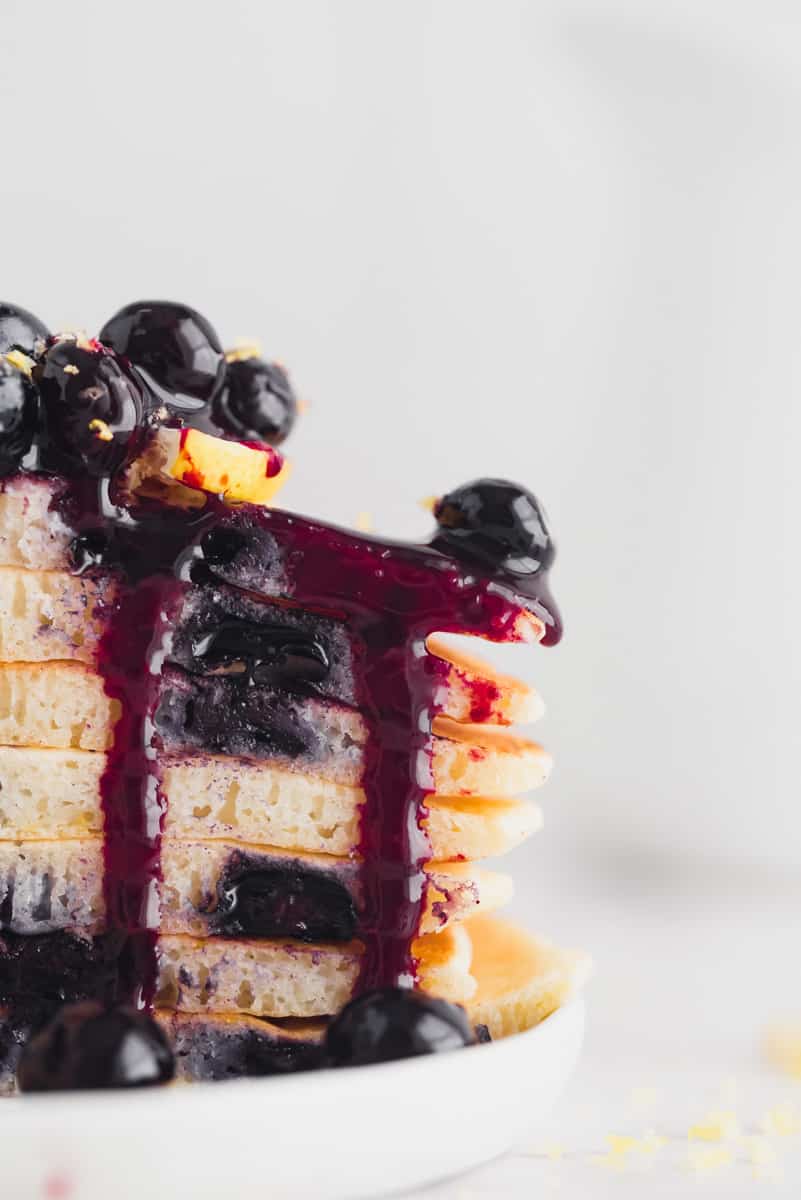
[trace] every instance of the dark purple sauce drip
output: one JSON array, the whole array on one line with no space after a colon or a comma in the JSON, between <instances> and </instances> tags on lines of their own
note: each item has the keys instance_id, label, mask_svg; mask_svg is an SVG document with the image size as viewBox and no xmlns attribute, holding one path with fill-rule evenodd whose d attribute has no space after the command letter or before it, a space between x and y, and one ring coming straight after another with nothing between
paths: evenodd
<instances>
[{"instance_id":1,"label":"dark purple sauce drip","mask_svg":"<svg viewBox=\"0 0 801 1200\"><path fill-rule=\"evenodd\" d=\"M119 587L99 646L98 665L107 695L119 702L120 710L100 785L104 822L104 895L109 929L122 934L114 1001L143 1008L152 1007L157 981L158 882L160 877L160 838L163 807L151 719L172 606L179 600L183 587L175 577L173 563L197 531L197 521L160 507L143 508L137 517L113 504L106 481L72 481L57 503L64 518L79 534L75 542L103 547L94 565L116 571ZM78 558L76 569L86 565Z\"/></svg>"},{"instance_id":2,"label":"dark purple sauce drip","mask_svg":"<svg viewBox=\"0 0 801 1200\"><path fill-rule=\"evenodd\" d=\"M108 923L127 934L120 974L121 1001L149 1008L156 991L156 942L158 923L158 901L159 855L162 808L150 717L154 701L155 665L158 661L166 629L165 612L176 593L176 582L171 576L155 576L124 590L99 646L99 663L107 695L120 702L121 712L100 784L104 815L104 890Z\"/></svg>"},{"instance_id":3,"label":"dark purple sauce drip","mask_svg":"<svg viewBox=\"0 0 801 1200\"><path fill-rule=\"evenodd\" d=\"M431 724L439 709L437 697L445 667L425 650L426 637L435 632L474 634L498 641L519 641L521 610L531 611L544 624L543 644L554 644L562 634L558 613L551 601L545 571L527 578L486 573L433 547L381 542L282 511L243 506L233 511L212 498L200 518L157 506L133 514L110 503L107 484L71 484L60 505L79 534L100 530L109 547L107 564L119 570L123 584L100 649L99 665L108 694L123 706L101 784L105 821L105 891L110 925L126 934L117 1000L148 1007L155 994L160 825L162 812L152 718L171 611L201 558L200 538L214 526L260 528L280 546L286 602L344 621L356 639L356 693L369 728L363 785L366 796L361 828L365 955L357 991L415 982L417 970L413 949L426 896L425 865L431 849L421 823L433 785Z\"/></svg>"}]
</instances>

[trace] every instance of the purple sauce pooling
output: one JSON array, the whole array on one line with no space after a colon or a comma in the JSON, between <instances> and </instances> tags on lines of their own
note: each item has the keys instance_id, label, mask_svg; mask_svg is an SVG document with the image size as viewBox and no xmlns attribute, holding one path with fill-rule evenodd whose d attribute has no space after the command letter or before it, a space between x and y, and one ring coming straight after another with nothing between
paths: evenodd
<instances>
[{"instance_id":1,"label":"purple sauce pooling","mask_svg":"<svg viewBox=\"0 0 801 1200\"><path fill-rule=\"evenodd\" d=\"M554 644L562 634L559 616L548 591L546 570L527 578L486 571L431 546L381 541L283 511L243 505L232 510L213 497L200 517L152 504L134 512L110 505L106 486L71 484L60 506L77 531L101 531L114 546L106 566L118 566L123 581L100 648L99 665L107 693L122 706L101 784L105 824L105 893L110 925L127 935L119 972L118 1001L151 1007L156 990L160 829L163 811L153 717L161 668L169 644L171 612L191 580L193 564L202 558L202 536L214 527L262 529L278 544L283 574L282 602L344 621L354 638L357 703L369 728L363 783L366 799L361 822L360 856L365 915L362 923L365 952L357 991L416 982L417 968L413 947L425 903L430 845L422 824L428 795L434 791L432 723L440 707L438 696L448 666L425 650L426 637L435 632L472 634L498 641L520 641L520 614L527 609L545 625L544 644Z\"/></svg>"}]
</instances>

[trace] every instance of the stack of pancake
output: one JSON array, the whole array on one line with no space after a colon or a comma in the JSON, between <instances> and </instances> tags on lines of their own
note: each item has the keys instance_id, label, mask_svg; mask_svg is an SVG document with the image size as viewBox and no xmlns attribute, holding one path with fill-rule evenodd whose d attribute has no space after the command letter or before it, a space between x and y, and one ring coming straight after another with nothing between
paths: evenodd
<instances>
[{"instance_id":1,"label":"stack of pancake","mask_svg":"<svg viewBox=\"0 0 801 1200\"><path fill-rule=\"evenodd\" d=\"M160 862L142 921L156 936L155 1012L171 1036L183 1078L213 1078L286 1069L312 1062L328 1017L338 1012L358 988L365 944L360 940L366 903L360 874L362 786L368 731L354 688L353 657L359 652L346 625L314 613L285 609L277 601L279 581L268 574L243 588L214 578L187 587L172 610L152 715L160 784ZM7 1020L0 1041L8 1082L20 1043L64 1001L114 990L120 934L107 914L103 780L122 701L111 693L97 662L120 586L113 570L76 574L70 548L75 534L52 501L59 483L32 474L6 480L0 498L0 1004ZM512 879L478 864L511 849L540 828L541 814L533 802L514 798L544 782L551 762L542 748L505 728L538 718L542 703L532 690L436 637L426 649L445 664L433 732L433 791L421 818L430 846L425 895L413 949L419 988L464 1005L496 1037L528 1027L558 1006L581 979L585 962L487 914L510 900ZM269 673L241 688L242 665L230 649L244 629L251 642L279 637L306 663L317 653L327 662L325 676L313 690L294 695ZM479 721L474 700L479 690L483 698Z\"/></svg>"}]
</instances>

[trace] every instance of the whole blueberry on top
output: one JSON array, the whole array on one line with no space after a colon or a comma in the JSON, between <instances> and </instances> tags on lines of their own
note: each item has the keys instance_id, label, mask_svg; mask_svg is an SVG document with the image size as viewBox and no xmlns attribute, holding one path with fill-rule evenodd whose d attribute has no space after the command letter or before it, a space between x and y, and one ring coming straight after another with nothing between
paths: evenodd
<instances>
[{"instance_id":1,"label":"whole blueberry on top","mask_svg":"<svg viewBox=\"0 0 801 1200\"><path fill-rule=\"evenodd\" d=\"M24 373L0 358L0 477L4 477L16 471L31 445L36 426L38 406L36 387Z\"/></svg>"},{"instance_id":2,"label":"whole blueberry on top","mask_svg":"<svg viewBox=\"0 0 801 1200\"><path fill-rule=\"evenodd\" d=\"M49 336L49 332L42 322L27 310L0 300L0 356L11 350L19 350L30 357L34 356L37 342L46 341Z\"/></svg>"},{"instance_id":3,"label":"whole blueberry on top","mask_svg":"<svg viewBox=\"0 0 801 1200\"><path fill-rule=\"evenodd\" d=\"M144 374L155 392L158 401L179 414L197 412L210 402L221 384L225 367L224 353L216 332L207 320L188 306L179 303L162 301L138 301L123 308L105 324L99 335L99 340L127 359Z\"/></svg>"},{"instance_id":4,"label":"whole blueberry on top","mask_svg":"<svg viewBox=\"0 0 801 1200\"><path fill-rule=\"evenodd\" d=\"M64 1007L42 1031L30 1040L22 1052L17 1071L17 1082L22 1092L58 1091L76 1089L141 1087L167 1082L175 1076L174 1058L165 1034L152 1018L132 1008L107 1008L93 1001L86 1001Z\"/></svg>"},{"instance_id":5,"label":"whole blueberry on top","mask_svg":"<svg viewBox=\"0 0 801 1200\"><path fill-rule=\"evenodd\" d=\"M268 362L259 357L234 357L227 363L223 386L211 406L211 420L226 434L240 440L266 442L272 445L281 444L290 432L297 417L297 399L287 373L280 364Z\"/></svg>"},{"instance_id":6,"label":"whole blueberry on top","mask_svg":"<svg viewBox=\"0 0 801 1200\"><path fill-rule=\"evenodd\" d=\"M541 505L532 493L519 485L500 479L481 479L460 487L442 497L436 504L434 512L439 527L431 543L443 551L513 575L530 576L547 570L553 561L555 550Z\"/></svg>"},{"instance_id":7,"label":"whole blueberry on top","mask_svg":"<svg viewBox=\"0 0 801 1200\"><path fill-rule=\"evenodd\" d=\"M140 384L112 351L100 343L68 334L51 339L45 354L33 370L41 397L43 429L40 438L41 463L44 467L69 474L84 470L95 476L111 475L124 461L131 437L138 428L143 416L144 400Z\"/></svg>"},{"instance_id":8,"label":"whole blueberry on top","mask_svg":"<svg viewBox=\"0 0 801 1200\"><path fill-rule=\"evenodd\" d=\"M405 988L385 988L366 993L351 1001L329 1025L326 1036L327 1060L334 1066L362 1065L455 1049L475 1043L475 1035L464 1009L457 1005Z\"/></svg>"}]
</instances>

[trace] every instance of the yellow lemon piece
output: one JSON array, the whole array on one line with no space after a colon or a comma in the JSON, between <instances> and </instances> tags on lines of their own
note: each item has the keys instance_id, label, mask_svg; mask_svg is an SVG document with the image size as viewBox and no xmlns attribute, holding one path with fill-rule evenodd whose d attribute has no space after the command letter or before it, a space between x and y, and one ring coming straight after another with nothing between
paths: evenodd
<instances>
[{"instance_id":1,"label":"yellow lemon piece","mask_svg":"<svg viewBox=\"0 0 801 1200\"><path fill-rule=\"evenodd\" d=\"M691 1127L688 1133L689 1140L714 1141L723 1141L739 1136L739 1122L735 1113L727 1111L709 1113L704 1119Z\"/></svg>"},{"instance_id":2,"label":"yellow lemon piece","mask_svg":"<svg viewBox=\"0 0 801 1200\"><path fill-rule=\"evenodd\" d=\"M278 452L266 444L229 441L192 429L161 428L153 431L139 455L129 464L122 482L122 491L129 496L159 500L166 504L187 509L199 509L205 506L209 493L231 503L249 502L258 505L268 505L289 475L289 466ZM102 429L96 435L102 437Z\"/></svg>"},{"instance_id":3,"label":"yellow lemon piece","mask_svg":"<svg viewBox=\"0 0 801 1200\"><path fill-rule=\"evenodd\" d=\"M35 360L18 350L12 350L4 355L5 360L13 367L23 373L26 377L30 378L32 374L32 370L35 364Z\"/></svg>"},{"instance_id":4,"label":"yellow lemon piece","mask_svg":"<svg viewBox=\"0 0 801 1200\"><path fill-rule=\"evenodd\" d=\"M259 447L221 439L193 429L168 432L176 434L177 445L173 459L166 464L166 475L187 487L225 496L226 500L264 505L269 503L288 477L289 467L280 454L269 446Z\"/></svg>"}]
</instances>

